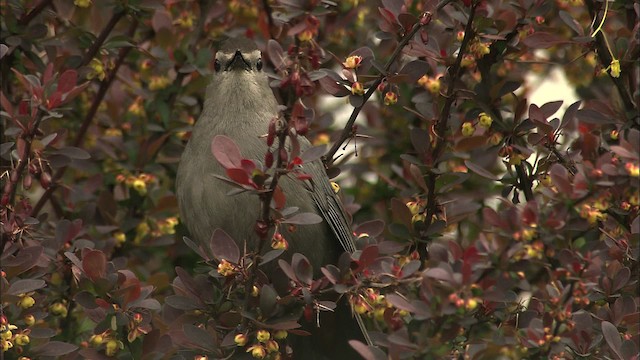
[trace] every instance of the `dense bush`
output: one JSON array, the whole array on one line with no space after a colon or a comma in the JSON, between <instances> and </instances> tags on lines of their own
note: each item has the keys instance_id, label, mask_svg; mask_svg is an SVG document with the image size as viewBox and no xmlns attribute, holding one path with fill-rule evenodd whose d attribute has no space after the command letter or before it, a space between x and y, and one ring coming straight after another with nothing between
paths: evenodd
<instances>
[{"instance_id":1,"label":"dense bush","mask_svg":"<svg viewBox=\"0 0 640 360\"><path fill-rule=\"evenodd\" d=\"M445 1L239 1L101 1L3 0L0 50L2 129L1 341L3 358L215 358L246 351L256 358L287 358L290 337L304 336L296 316L311 318L334 305L316 296L328 292L340 293L365 320L373 344L351 343L364 358L583 359L638 359L639 337L638 295L640 136L638 73L638 4L630 1ZM291 281L291 293L283 298L248 265L260 259L251 249L241 250L221 231L207 245L192 242L181 225L173 191L177 162L200 111L217 41L224 36L251 36L261 47L288 125L319 146L304 154L276 152L275 164L261 165L264 159L252 159L257 169L229 172L232 183L266 191L277 166L287 169L323 155L331 176L342 170L340 194L353 218L358 250L325 267L315 279L304 256L294 255L290 263L278 259L286 242L274 235L266 260L278 261ZM580 101L567 104L561 93L555 102L531 104L531 73L543 79L556 69L567 76ZM258 226L301 226L317 219L287 214L283 194L269 193L277 205ZM352 112L346 117L332 103Z\"/></svg>"}]
</instances>

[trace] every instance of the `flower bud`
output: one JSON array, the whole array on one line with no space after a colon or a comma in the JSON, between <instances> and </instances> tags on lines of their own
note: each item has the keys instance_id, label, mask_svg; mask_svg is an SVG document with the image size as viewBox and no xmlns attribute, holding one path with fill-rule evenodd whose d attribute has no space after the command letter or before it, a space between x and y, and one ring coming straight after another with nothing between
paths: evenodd
<instances>
[{"instance_id":1,"label":"flower bud","mask_svg":"<svg viewBox=\"0 0 640 360\"><path fill-rule=\"evenodd\" d=\"M35 304L35 300L33 297L25 295L21 297L17 304L20 308L25 309L31 308Z\"/></svg>"},{"instance_id":2,"label":"flower bud","mask_svg":"<svg viewBox=\"0 0 640 360\"><path fill-rule=\"evenodd\" d=\"M246 344L248 340L247 336L244 334L238 334L234 337L234 341L236 345L241 347L245 345L247 345Z\"/></svg>"},{"instance_id":3,"label":"flower bud","mask_svg":"<svg viewBox=\"0 0 640 360\"><path fill-rule=\"evenodd\" d=\"M265 342L269 340L270 339L270 335L269 331L265 330L259 330L256 335L257 340L261 342Z\"/></svg>"}]
</instances>

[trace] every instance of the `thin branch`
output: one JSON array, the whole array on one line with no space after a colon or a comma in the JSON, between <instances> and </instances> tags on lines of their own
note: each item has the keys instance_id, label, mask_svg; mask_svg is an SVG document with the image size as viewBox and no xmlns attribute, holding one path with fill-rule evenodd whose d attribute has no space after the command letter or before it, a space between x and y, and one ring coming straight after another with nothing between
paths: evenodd
<instances>
[{"instance_id":1,"label":"thin branch","mask_svg":"<svg viewBox=\"0 0 640 360\"><path fill-rule=\"evenodd\" d=\"M81 67L87 65L95 56L105 41L107 37L111 32L120 19L126 14L125 11L120 11L115 13L114 13L103 30L101 32L95 41L94 41L89 49L78 66Z\"/></svg>"},{"instance_id":2,"label":"thin branch","mask_svg":"<svg viewBox=\"0 0 640 360\"><path fill-rule=\"evenodd\" d=\"M30 11L22 16L18 21L18 25L23 26L27 25L33 19L48 6L52 3L52 0L43 0Z\"/></svg>"},{"instance_id":3,"label":"thin branch","mask_svg":"<svg viewBox=\"0 0 640 360\"><path fill-rule=\"evenodd\" d=\"M80 147L83 141L87 131L95 116L101 103L114 80L119 69L132 47L126 47L121 49L115 63L114 67L105 79L101 83L90 109L86 115L80 128L72 144L76 147ZM30 216L36 217L58 186L58 183L66 171L68 167L64 166L57 171L53 177L50 187L46 190L31 211ZM127 33L127 37L132 37L138 25L138 21L134 19Z\"/></svg>"},{"instance_id":4,"label":"thin branch","mask_svg":"<svg viewBox=\"0 0 640 360\"><path fill-rule=\"evenodd\" d=\"M451 111L452 106L455 100L455 87L461 72L461 63L470 42L475 35L473 29L473 22L479 1L473 4L470 11L469 16L465 29L465 34L455 61L454 65L447 70L449 74L447 87L446 100L438 120L434 127L436 139L436 144L431 154L431 158L435 167L440 156L446 144L446 134L448 127L448 121ZM438 175L431 170L426 180L427 188L428 188L425 225L427 230L432 223L432 219L437 211L437 203L435 190L435 186ZM422 258L426 258L426 253L420 254Z\"/></svg>"},{"instance_id":5,"label":"thin branch","mask_svg":"<svg viewBox=\"0 0 640 360\"><path fill-rule=\"evenodd\" d=\"M274 193L276 189L281 172L284 168L284 160L280 155L285 149L287 134L289 127L285 120L278 118L277 122L281 121L285 124L276 125L278 133L278 145L274 175L267 191L260 193L261 211L259 222L266 226L271 227L271 223L270 219L271 209L270 205L273 198ZM251 257L251 267L249 270L249 278L245 285L245 289L243 311L248 312L251 306L251 297L252 289L256 280L258 272L258 265L264 245L267 240L269 230L267 229L267 235L258 235L258 245ZM243 317L242 324L242 328L246 329L249 321L248 317Z\"/></svg>"},{"instance_id":6,"label":"thin branch","mask_svg":"<svg viewBox=\"0 0 640 360\"><path fill-rule=\"evenodd\" d=\"M352 136L353 126L360 112L369 99L377 89L387 75L388 71L395 62L408 42L417 34L420 29L430 23L432 14L428 12L424 12L421 18L405 36L401 40L384 67L384 73L380 74L376 80L371 84L368 90L363 96L362 103L353 110L345 126L342 131L338 140L334 143L329 151L323 157L323 161L326 167L330 167L335 162L334 156L345 141ZM436 12L448 4L452 0L442 0L436 7Z\"/></svg>"},{"instance_id":7,"label":"thin branch","mask_svg":"<svg viewBox=\"0 0 640 360\"><path fill-rule=\"evenodd\" d=\"M526 201L530 201L534 199L532 188L533 186L530 178L527 174L526 168L524 164L525 160L521 160L520 164L515 165L516 171L518 178L518 183L520 186L520 190L522 190L525 196Z\"/></svg>"},{"instance_id":8,"label":"thin branch","mask_svg":"<svg viewBox=\"0 0 640 360\"><path fill-rule=\"evenodd\" d=\"M613 77L609 72L609 76L616 88L622 101L625 110L627 114L635 114L633 120L633 125L636 127L640 127L640 115L638 114L637 107L633 100L631 95L625 85L624 80L620 77ZM597 31L595 38L596 51L601 64L605 68L609 67L613 59L603 31ZM595 2L592 0L586 0L585 3L594 21L597 22L598 14L595 8Z\"/></svg>"}]
</instances>

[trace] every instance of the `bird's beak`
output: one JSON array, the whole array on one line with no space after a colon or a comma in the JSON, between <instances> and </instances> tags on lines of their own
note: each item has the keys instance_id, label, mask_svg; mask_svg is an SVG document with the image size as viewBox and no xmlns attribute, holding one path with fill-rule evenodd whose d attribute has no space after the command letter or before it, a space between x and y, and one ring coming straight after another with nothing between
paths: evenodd
<instances>
[{"instance_id":1,"label":"bird's beak","mask_svg":"<svg viewBox=\"0 0 640 360\"><path fill-rule=\"evenodd\" d=\"M226 68L225 66L225 71L232 69L247 70L251 70L251 66L249 62L245 59L240 51L241 50L236 50L236 51L232 59L228 62Z\"/></svg>"}]
</instances>

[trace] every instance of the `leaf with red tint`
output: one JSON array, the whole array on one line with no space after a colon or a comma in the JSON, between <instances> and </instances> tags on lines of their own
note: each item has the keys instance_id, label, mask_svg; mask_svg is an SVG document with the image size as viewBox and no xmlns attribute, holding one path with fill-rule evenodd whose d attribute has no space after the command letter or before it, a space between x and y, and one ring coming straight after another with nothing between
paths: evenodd
<instances>
[{"instance_id":1,"label":"leaf with red tint","mask_svg":"<svg viewBox=\"0 0 640 360\"><path fill-rule=\"evenodd\" d=\"M298 281L298 280L293 269L291 265L284 260L279 258L278 262L279 266L281 269L285 274L290 279L296 282Z\"/></svg>"},{"instance_id":2,"label":"leaf with red tint","mask_svg":"<svg viewBox=\"0 0 640 360\"><path fill-rule=\"evenodd\" d=\"M308 259L303 255L298 253L294 253L292 257L291 266L298 280L307 285L310 285L313 279L313 269Z\"/></svg>"},{"instance_id":3,"label":"leaf with red tint","mask_svg":"<svg viewBox=\"0 0 640 360\"><path fill-rule=\"evenodd\" d=\"M211 143L211 149L212 153L216 159L225 169L236 168L241 168L241 159L242 159L240 151L236 143L230 138L226 136L222 135L218 135L214 137Z\"/></svg>"},{"instance_id":4,"label":"leaf with red tint","mask_svg":"<svg viewBox=\"0 0 640 360\"><path fill-rule=\"evenodd\" d=\"M273 196L273 200L275 204L275 209L280 210L284 208L286 204L286 197L280 186L277 186L274 191Z\"/></svg>"},{"instance_id":5,"label":"leaf with red tint","mask_svg":"<svg viewBox=\"0 0 640 360\"><path fill-rule=\"evenodd\" d=\"M93 281L104 278L106 274L107 257L102 251L96 250L90 250L85 253L82 259L82 268L86 275Z\"/></svg>"},{"instance_id":6,"label":"leaf with red tint","mask_svg":"<svg viewBox=\"0 0 640 360\"><path fill-rule=\"evenodd\" d=\"M601 326L602 332L607 343L613 352L617 355L619 359L623 359L621 352L622 340L619 332L616 326L611 323L607 321L602 321Z\"/></svg>"},{"instance_id":7,"label":"leaf with red tint","mask_svg":"<svg viewBox=\"0 0 640 360\"><path fill-rule=\"evenodd\" d=\"M232 263L237 264L240 258L240 251L236 243L226 232L221 229L215 229L210 239L209 246L214 257L220 261L222 260L226 260Z\"/></svg>"},{"instance_id":8,"label":"leaf with red tint","mask_svg":"<svg viewBox=\"0 0 640 360\"><path fill-rule=\"evenodd\" d=\"M237 168L228 168L227 170L226 168L226 173L229 178L230 179L235 182L242 185L254 185L251 179L247 173L243 169Z\"/></svg>"},{"instance_id":9,"label":"leaf with red tint","mask_svg":"<svg viewBox=\"0 0 640 360\"><path fill-rule=\"evenodd\" d=\"M551 166L549 173L553 184L561 193L567 196L571 195L573 193L573 189L570 182L568 178L568 172L566 168L560 164L556 163Z\"/></svg>"},{"instance_id":10,"label":"leaf with red tint","mask_svg":"<svg viewBox=\"0 0 640 360\"><path fill-rule=\"evenodd\" d=\"M361 224L357 226L355 230L354 229L355 234L359 235L365 233L372 237L376 237L382 234L384 230L385 225L384 221L380 220L372 220Z\"/></svg>"},{"instance_id":11,"label":"leaf with red tint","mask_svg":"<svg viewBox=\"0 0 640 360\"><path fill-rule=\"evenodd\" d=\"M535 32L534 34L530 35L523 40L522 43L531 48L538 49L546 49L558 44L567 42L557 35L551 33L543 32Z\"/></svg>"},{"instance_id":12,"label":"leaf with red tint","mask_svg":"<svg viewBox=\"0 0 640 360\"><path fill-rule=\"evenodd\" d=\"M256 169L256 165L252 160L246 159L242 159L241 162L241 166L244 171L248 174L251 174Z\"/></svg>"},{"instance_id":13,"label":"leaf with red tint","mask_svg":"<svg viewBox=\"0 0 640 360\"><path fill-rule=\"evenodd\" d=\"M553 127L547 122L547 117L543 111L535 104L531 104L529 108L529 116L530 120L534 123L539 130L545 134L548 134L553 131Z\"/></svg>"},{"instance_id":14,"label":"leaf with red tint","mask_svg":"<svg viewBox=\"0 0 640 360\"><path fill-rule=\"evenodd\" d=\"M117 293L122 293L122 303L123 307L139 298L141 294L141 289L140 282L137 278L127 277L125 281L122 283L121 288Z\"/></svg>"},{"instance_id":15,"label":"leaf with red tint","mask_svg":"<svg viewBox=\"0 0 640 360\"><path fill-rule=\"evenodd\" d=\"M540 107L540 109L543 113L546 118L550 117L556 113L561 107L563 103L562 99L557 101L555 101L546 103Z\"/></svg>"},{"instance_id":16,"label":"leaf with red tint","mask_svg":"<svg viewBox=\"0 0 640 360\"><path fill-rule=\"evenodd\" d=\"M483 209L483 215L484 221L491 225L495 227L497 227L503 230L507 230L509 228L509 224L494 210L488 207Z\"/></svg>"},{"instance_id":17,"label":"leaf with red tint","mask_svg":"<svg viewBox=\"0 0 640 360\"><path fill-rule=\"evenodd\" d=\"M62 94L66 93L70 91L75 87L77 80L77 72L74 70L66 70L60 77L58 83L57 92L60 92Z\"/></svg>"},{"instance_id":18,"label":"leaf with red tint","mask_svg":"<svg viewBox=\"0 0 640 360\"><path fill-rule=\"evenodd\" d=\"M465 160L464 162L465 166L471 170L475 173L483 177L493 180L498 180L498 177L487 170L481 166L477 164L476 164L469 160Z\"/></svg>"},{"instance_id":19,"label":"leaf with red tint","mask_svg":"<svg viewBox=\"0 0 640 360\"><path fill-rule=\"evenodd\" d=\"M47 66L43 74L42 79L42 83L46 86L52 78L53 76L53 69L54 67L53 62L50 62Z\"/></svg>"},{"instance_id":20,"label":"leaf with red tint","mask_svg":"<svg viewBox=\"0 0 640 360\"><path fill-rule=\"evenodd\" d=\"M358 267L360 270L365 268L372 264L379 256L379 250L377 245L367 245L362 251L358 260Z\"/></svg>"},{"instance_id":21,"label":"leaf with red tint","mask_svg":"<svg viewBox=\"0 0 640 360\"><path fill-rule=\"evenodd\" d=\"M62 104L64 104L70 101L76 97L81 93L89 86L90 82L87 81L77 86L76 86L70 91L65 94L63 94L62 100Z\"/></svg>"},{"instance_id":22,"label":"leaf with red tint","mask_svg":"<svg viewBox=\"0 0 640 360\"><path fill-rule=\"evenodd\" d=\"M9 115L13 116L14 114L13 106L10 101L6 97L2 91L0 91L0 105Z\"/></svg>"},{"instance_id":23,"label":"leaf with red tint","mask_svg":"<svg viewBox=\"0 0 640 360\"><path fill-rule=\"evenodd\" d=\"M341 83L335 79L331 76L327 75L319 79L318 81L323 90L332 95L338 97L343 97L351 94L350 90L349 90ZM336 75L333 71L332 73L337 77L337 73ZM327 72L329 71L324 71Z\"/></svg>"},{"instance_id":24,"label":"leaf with red tint","mask_svg":"<svg viewBox=\"0 0 640 360\"><path fill-rule=\"evenodd\" d=\"M537 207L538 209L537 202L534 200L527 202L522 212L522 216L521 218L523 223L528 226L535 226L538 222Z\"/></svg>"},{"instance_id":25,"label":"leaf with red tint","mask_svg":"<svg viewBox=\"0 0 640 360\"><path fill-rule=\"evenodd\" d=\"M46 102L46 106L49 110L53 109L57 107L61 104L62 100L62 96L61 93L56 91L52 94L49 97Z\"/></svg>"}]
</instances>

